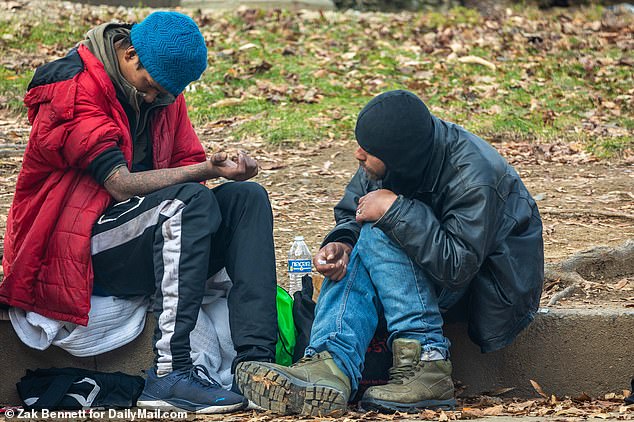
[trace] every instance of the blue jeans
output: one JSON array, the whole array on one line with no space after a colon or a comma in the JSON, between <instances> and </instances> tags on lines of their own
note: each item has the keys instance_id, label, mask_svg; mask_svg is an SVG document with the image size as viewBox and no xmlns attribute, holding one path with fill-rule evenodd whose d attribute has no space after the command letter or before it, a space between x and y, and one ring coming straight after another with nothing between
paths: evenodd
<instances>
[{"instance_id":1,"label":"blue jeans","mask_svg":"<svg viewBox=\"0 0 634 422\"><path fill-rule=\"evenodd\" d=\"M406 338L420 340L423 352L436 350L448 358L449 341L443 334L442 327L443 323L440 308L447 309L457 302L464 292L453 292L438 289L424 273L422 269L409 258L401 247L394 242L381 230L366 222L362 228L359 239L351 254L346 275L338 282L324 280L316 308L310 343L306 351L307 356L326 350L330 352L338 366L349 376L353 392L357 389L361 378L366 350L376 330L380 312L384 313L389 334L388 343L390 347L395 338Z\"/></svg>"}]
</instances>

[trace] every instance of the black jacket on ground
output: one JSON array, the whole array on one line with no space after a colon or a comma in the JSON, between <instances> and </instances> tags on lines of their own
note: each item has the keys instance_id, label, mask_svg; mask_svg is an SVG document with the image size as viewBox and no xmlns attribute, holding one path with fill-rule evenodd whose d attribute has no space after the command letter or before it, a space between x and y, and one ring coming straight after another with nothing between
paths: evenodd
<instances>
[{"instance_id":1,"label":"black jacket on ground","mask_svg":"<svg viewBox=\"0 0 634 422\"><path fill-rule=\"evenodd\" d=\"M370 181L360 168L347 186L343 197L335 208L336 225L323 242L342 241L355 245L361 227L355 220L355 210L360 197L389 183L402 192L384 216L374 224L405 250L433 281L443 288L458 290L469 284L467 311L470 337L485 352L495 351L508 345L533 319L538 308L543 282L543 253L542 222L535 202L515 171L492 146L461 127L429 115L430 138L424 141L415 140L406 147L417 150L417 143L423 144L419 151L412 151L410 155L417 157L418 165L402 161L411 167L412 178L400 187L394 177L395 158L385 155L376 138L368 141L358 127L369 121L376 125L377 117L370 113L365 120L361 118L372 102L361 112L357 128L357 138L362 148L383 160L389 170L383 182ZM416 97L403 91L393 91L392 95L408 95ZM411 189L412 180L416 180L416 189ZM397 109L397 119L404 112ZM368 131L372 136L376 136L377 131Z\"/></svg>"}]
</instances>

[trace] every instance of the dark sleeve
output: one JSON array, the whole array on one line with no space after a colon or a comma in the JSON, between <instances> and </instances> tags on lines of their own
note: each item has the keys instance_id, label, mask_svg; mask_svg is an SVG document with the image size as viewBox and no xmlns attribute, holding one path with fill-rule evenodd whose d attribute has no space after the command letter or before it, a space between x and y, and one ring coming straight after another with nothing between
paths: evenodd
<instances>
[{"instance_id":1,"label":"dark sleeve","mask_svg":"<svg viewBox=\"0 0 634 422\"><path fill-rule=\"evenodd\" d=\"M322 243L322 247L328 243L333 242L342 242L354 246L358 239L360 233L361 227L356 221L356 210L359 199L367 193L367 180L364 171L358 168L357 172L346 187L343 197L335 207L334 212L336 225L326 237Z\"/></svg>"},{"instance_id":2,"label":"dark sleeve","mask_svg":"<svg viewBox=\"0 0 634 422\"><path fill-rule=\"evenodd\" d=\"M103 185L105 181L112 173L115 169L121 166L127 166L123 153L118 147L112 147L107 149L95 158L88 166L88 170L92 176L99 184Z\"/></svg>"},{"instance_id":3,"label":"dark sleeve","mask_svg":"<svg viewBox=\"0 0 634 422\"><path fill-rule=\"evenodd\" d=\"M494 189L484 186L470 189L460 196L453 198L446 203L442 216L436 216L428 205L420 201L399 196L391 207L375 225L381 229L393 240L442 287L458 290L471 280L479 270L494 241L501 204L500 199Z\"/></svg>"}]
</instances>

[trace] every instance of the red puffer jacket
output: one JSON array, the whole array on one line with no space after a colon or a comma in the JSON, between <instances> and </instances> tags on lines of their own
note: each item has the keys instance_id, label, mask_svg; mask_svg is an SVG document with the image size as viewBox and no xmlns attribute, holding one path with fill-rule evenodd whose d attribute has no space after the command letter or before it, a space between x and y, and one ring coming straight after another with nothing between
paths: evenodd
<instances>
[{"instance_id":1,"label":"red puffer jacket","mask_svg":"<svg viewBox=\"0 0 634 422\"><path fill-rule=\"evenodd\" d=\"M17 182L15 195L8 217L4 248L3 264L5 277L0 287L0 302L57 319L84 325L88 323L93 277L90 248L91 227L113 199L108 192L92 178L86 169L95 158L107 149L118 145L130 167L132 157L132 143L127 116L117 99L115 90L101 62L83 45L66 57L43 66L36 71L25 98L32 129ZM204 161L205 153L188 117L184 97L180 94L174 103L154 113L151 123L154 168L178 167Z\"/></svg>"}]
</instances>

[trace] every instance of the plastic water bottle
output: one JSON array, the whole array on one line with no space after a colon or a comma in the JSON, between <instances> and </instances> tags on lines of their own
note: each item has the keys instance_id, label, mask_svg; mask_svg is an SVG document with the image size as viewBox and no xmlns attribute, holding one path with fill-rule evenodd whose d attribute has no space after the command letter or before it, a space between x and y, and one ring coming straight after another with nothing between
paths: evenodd
<instances>
[{"instance_id":1,"label":"plastic water bottle","mask_svg":"<svg viewBox=\"0 0 634 422\"><path fill-rule=\"evenodd\" d=\"M302 278L303 276L311 273L312 265L312 259L310 251L304 240L303 236L296 236L288 254L288 268L289 282L288 291L291 296L297 291L302 290Z\"/></svg>"}]
</instances>

